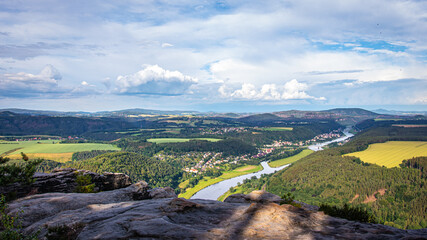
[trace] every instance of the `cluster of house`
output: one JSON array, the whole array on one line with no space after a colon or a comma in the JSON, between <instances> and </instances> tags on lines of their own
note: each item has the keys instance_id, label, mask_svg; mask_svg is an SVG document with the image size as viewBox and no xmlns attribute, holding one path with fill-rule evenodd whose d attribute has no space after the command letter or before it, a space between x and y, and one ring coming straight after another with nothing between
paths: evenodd
<instances>
[{"instance_id":1,"label":"cluster of house","mask_svg":"<svg viewBox=\"0 0 427 240\"><path fill-rule=\"evenodd\" d=\"M276 149L271 147L269 148L264 148L259 150L261 151L257 154L252 156L252 158L260 158L265 156L269 154L275 150Z\"/></svg>"},{"instance_id":2,"label":"cluster of house","mask_svg":"<svg viewBox=\"0 0 427 240\"><path fill-rule=\"evenodd\" d=\"M269 145L265 145L268 147L273 147L292 146L304 146L319 142L323 142L329 140L341 137L342 135L341 131L335 130L329 133L326 133L318 135L313 138L309 140L303 141L294 142L288 141L284 141L278 140L280 141L274 141L273 144Z\"/></svg>"},{"instance_id":3,"label":"cluster of house","mask_svg":"<svg viewBox=\"0 0 427 240\"><path fill-rule=\"evenodd\" d=\"M240 161L246 161L250 159L263 157L271 153L276 149L285 146L291 146L296 147L301 146L305 146L316 142L320 142L341 137L342 135L340 131L333 130L333 132L321 134L316 136L312 139L304 141L295 142L285 141L275 141L272 145L267 145L263 148L259 149L259 152L255 155L249 156L251 155L236 156L223 158L221 153L206 152L197 154L202 154L201 158L195 166L183 169L184 171L192 173L200 173L205 171L209 168L219 167L215 166L225 163L229 163L236 164ZM238 129L236 128L226 128L229 129ZM337 143L342 145L344 143Z\"/></svg>"},{"instance_id":4,"label":"cluster of house","mask_svg":"<svg viewBox=\"0 0 427 240\"><path fill-rule=\"evenodd\" d=\"M222 157L222 153L218 153L206 152L207 153L203 153L202 159L194 166L190 168L190 167L183 169L185 172L196 173L203 172L207 170L209 168L213 168L218 165L225 163L237 164L240 161L245 161L251 158L249 155L235 156L229 156L225 158Z\"/></svg>"},{"instance_id":5,"label":"cluster of house","mask_svg":"<svg viewBox=\"0 0 427 240\"><path fill-rule=\"evenodd\" d=\"M246 128L242 127L226 127L224 128L214 128L200 129L202 130L201 134L204 135L221 135L232 132L237 132L237 133L249 131Z\"/></svg>"}]
</instances>

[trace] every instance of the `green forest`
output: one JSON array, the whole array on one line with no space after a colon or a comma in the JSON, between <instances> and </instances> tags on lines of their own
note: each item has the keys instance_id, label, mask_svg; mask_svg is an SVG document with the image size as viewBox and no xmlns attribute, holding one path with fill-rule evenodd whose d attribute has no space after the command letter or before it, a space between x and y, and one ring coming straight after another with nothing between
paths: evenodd
<instances>
[{"instance_id":1,"label":"green forest","mask_svg":"<svg viewBox=\"0 0 427 240\"><path fill-rule=\"evenodd\" d=\"M311 154L271 177L266 184L266 190L280 196L291 191L297 200L318 206L322 204L339 205L350 203L354 206L360 206L373 212L379 223L405 229L417 229L427 227L427 180L424 173L425 158L420 158L405 161L405 168L386 168L371 164L365 164L355 157L342 157L342 154L366 149L369 143L384 142L390 140L427 140L427 133L424 127L417 129L393 127L388 126L370 129L360 134L347 144L341 147L333 148Z\"/></svg>"},{"instance_id":2,"label":"green forest","mask_svg":"<svg viewBox=\"0 0 427 240\"><path fill-rule=\"evenodd\" d=\"M154 159L148 158L136 153L122 152L117 152L115 153L109 153L103 154L91 159L71 162L62 166L65 167L70 167L80 169L84 169L98 173L111 172L118 172L127 174L132 180L134 182L142 180L146 181L151 187L162 187L169 186L176 189L182 177L182 171L178 168L164 161L159 161Z\"/></svg>"}]
</instances>

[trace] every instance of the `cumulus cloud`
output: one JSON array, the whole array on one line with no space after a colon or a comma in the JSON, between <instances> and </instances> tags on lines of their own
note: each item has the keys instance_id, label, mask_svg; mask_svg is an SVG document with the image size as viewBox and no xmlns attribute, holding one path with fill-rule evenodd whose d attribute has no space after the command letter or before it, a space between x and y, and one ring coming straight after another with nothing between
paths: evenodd
<instances>
[{"instance_id":1,"label":"cumulus cloud","mask_svg":"<svg viewBox=\"0 0 427 240\"><path fill-rule=\"evenodd\" d=\"M162 46L162 48L165 48L171 47L175 46L169 43L164 43L160 46Z\"/></svg>"},{"instance_id":2,"label":"cumulus cloud","mask_svg":"<svg viewBox=\"0 0 427 240\"><path fill-rule=\"evenodd\" d=\"M62 78L62 77L58 70L51 65L46 65L39 74L34 74L22 72L16 73L7 73L0 76L0 95L14 97L14 96L21 97L25 97L31 95L43 93L56 92L61 90L58 87L58 83Z\"/></svg>"},{"instance_id":3,"label":"cumulus cloud","mask_svg":"<svg viewBox=\"0 0 427 240\"><path fill-rule=\"evenodd\" d=\"M115 88L114 92L119 94L132 95L180 95L190 93L190 87L198 82L198 79L185 75L178 71L172 71L166 70L156 65L147 65L144 69L134 74L122 76L118 76L115 82Z\"/></svg>"},{"instance_id":4,"label":"cumulus cloud","mask_svg":"<svg viewBox=\"0 0 427 240\"><path fill-rule=\"evenodd\" d=\"M292 80L287 82L282 86L278 86L275 84L263 84L259 90L253 84L247 83L242 84L241 88L233 91L228 86L222 85L217 91L224 97L228 97L236 99L259 100L300 100L304 99L323 100L327 99L323 97L317 98L306 93L306 91L308 88L307 84L298 82L295 78Z\"/></svg>"}]
</instances>

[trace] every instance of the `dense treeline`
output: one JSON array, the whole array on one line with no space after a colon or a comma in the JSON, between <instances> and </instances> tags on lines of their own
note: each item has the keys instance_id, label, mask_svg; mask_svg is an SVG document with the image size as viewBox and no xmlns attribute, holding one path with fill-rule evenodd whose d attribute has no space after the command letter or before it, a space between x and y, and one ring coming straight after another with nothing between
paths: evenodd
<instances>
[{"instance_id":1,"label":"dense treeline","mask_svg":"<svg viewBox=\"0 0 427 240\"><path fill-rule=\"evenodd\" d=\"M122 152L118 152L116 153L109 153L103 154L91 159L71 162L64 164L64 167L70 167L80 169L84 169L102 174L104 172L118 172L127 174L132 180L134 182L142 180L146 181L151 187L164 187L169 186L176 189L182 177L182 171L167 162L148 158L136 153Z\"/></svg>"},{"instance_id":2,"label":"dense treeline","mask_svg":"<svg viewBox=\"0 0 427 240\"><path fill-rule=\"evenodd\" d=\"M39 172L52 172L52 170L56 168L60 168L64 166L64 164L56 161L48 160L44 160L37 166L36 171Z\"/></svg>"},{"instance_id":3,"label":"dense treeline","mask_svg":"<svg viewBox=\"0 0 427 240\"><path fill-rule=\"evenodd\" d=\"M112 152L116 152L112 150L91 150L93 151L88 151L76 152L72 154L72 161L79 161L88 159L93 158L99 155Z\"/></svg>"},{"instance_id":4,"label":"dense treeline","mask_svg":"<svg viewBox=\"0 0 427 240\"><path fill-rule=\"evenodd\" d=\"M224 156L234 155L257 154L257 149L253 146L243 142L237 139L227 139L220 141L216 142L212 142L203 140L193 140L186 142L171 143L167 143L157 144L148 142L144 139L135 141L128 139L123 139L116 143L118 147L122 148L122 150L127 151L140 153L147 156L151 156L156 153L161 151L178 153L191 152L197 151L198 152L206 152L210 151L215 152L222 152Z\"/></svg>"},{"instance_id":5,"label":"dense treeline","mask_svg":"<svg viewBox=\"0 0 427 240\"><path fill-rule=\"evenodd\" d=\"M427 171L427 156L422 156L424 157L416 157L406 160L403 161L401 165L400 163L400 167L405 168L405 167L418 169L420 170L423 177L426 177Z\"/></svg>"},{"instance_id":6,"label":"dense treeline","mask_svg":"<svg viewBox=\"0 0 427 240\"><path fill-rule=\"evenodd\" d=\"M427 227L427 179L422 176L421 170L412 168L386 168L372 164L368 165L358 164L354 157L342 157L342 154L360 150L367 147L367 145L376 141L399 140L418 140L426 138L425 130L418 129L388 127L374 128L358 135L354 140L343 146L314 153L296 162L291 166L283 170L271 178L266 186L267 190L275 194L280 195L291 191L297 200L317 205L325 204L342 206L345 202L357 207L370 208L380 223L400 228L414 229Z\"/></svg>"},{"instance_id":7,"label":"dense treeline","mask_svg":"<svg viewBox=\"0 0 427 240\"><path fill-rule=\"evenodd\" d=\"M87 132L106 131L115 131L115 130L132 128L134 124L121 119L107 118L89 118L67 117L32 116L26 115L15 114L11 113L6 115L4 111L0 116L0 134L5 135L36 135L36 134L65 136L72 135L81 135Z\"/></svg>"},{"instance_id":8,"label":"dense treeline","mask_svg":"<svg viewBox=\"0 0 427 240\"><path fill-rule=\"evenodd\" d=\"M363 121L355 125L356 130L365 130L370 128L379 127L388 127L394 124L409 124L407 125L416 124L427 124L427 119L403 119L387 120L383 120L379 121L374 119L370 119Z\"/></svg>"},{"instance_id":9,"label":"dense treeline","mask_svg":"<svg viewBox=\"0 0 427 240\"><path fill-rule=\"evenodd\" d=\"M215 152L222 152L223 156L234 155L256 154L258 151L255 147L249 144L243 142L237 139L226 139L221 141L215 142L194 140L186 142L174 143L159 144L162 148L162 149L166 151L170 151L178 153L185 152L191 152L195 151L202 152L206 152L210 151Z\"/></svg>"}]
</instances>

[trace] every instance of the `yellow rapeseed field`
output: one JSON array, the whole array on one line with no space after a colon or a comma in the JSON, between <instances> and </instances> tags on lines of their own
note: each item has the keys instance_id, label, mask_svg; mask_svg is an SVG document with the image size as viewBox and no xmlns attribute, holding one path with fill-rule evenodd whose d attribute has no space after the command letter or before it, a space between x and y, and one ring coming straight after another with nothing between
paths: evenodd
<instances>
[{"instance_id":1,"label":"yellow rapeseed field","mask_svg":"<svg viewBox=\"0 0 427 240\"><path fill-rule=\"evenodd\" d=\"M423 156L427 156L427 141L389 141L391 142L371 144L367 149L363 151L346 154L346 156L354 156L360 158L360 160L364 162L376 164L380 166L385 166L389 168L399 166L403 160L412 158L413 157Z\"/></svg>"},{"instance_id":2,"label":"yellow rapeseed field","mask_svg":"<svg viewBox=\"0 0 427 240\"><path fill-rule=\"evenodd\" d=\"M63 163L70 161L71 161L73 152L69 152L71 153L33 153L25 154L31 159L36 159L40 158L50 160L52 160ZM13 155L9 155L7 156L11 159L20 159L22 158L21 154L14 154Z\"/></svg>"}]
</instances>

